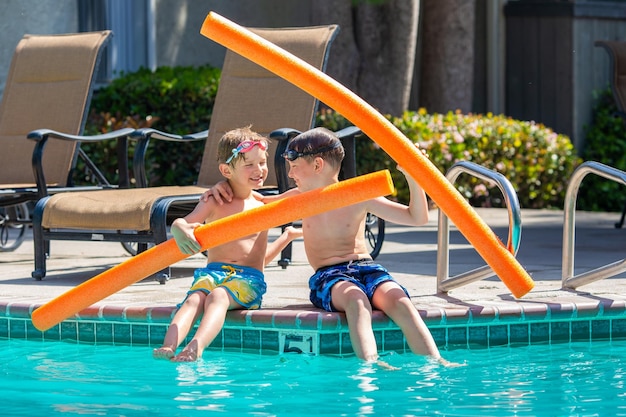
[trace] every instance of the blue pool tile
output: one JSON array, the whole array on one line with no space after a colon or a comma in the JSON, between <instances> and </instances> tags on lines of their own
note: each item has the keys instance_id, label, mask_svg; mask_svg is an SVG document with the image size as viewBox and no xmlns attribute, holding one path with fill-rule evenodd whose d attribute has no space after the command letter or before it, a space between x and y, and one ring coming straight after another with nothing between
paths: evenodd
<instances>
[{"instance_id":1,"label":"blue pool tile","mask_svg":"<svg viewBox=\"0 0 626 417\"><path fill-rule=\"evenodd\" d=\"M528 344L530 340L529 323L521 323L519 324L511 324L509 328L509 339L510 343L521 344Z\"/></svg>"},{"instance_id":2,"label":"blue pool tile","mask_svg":"<svg viewBox=\"0 0 626 417\"><path fill-rule=\"evenodd\" d=\"M569 342L570 338L571 330L569 321L556 321L550 323L550 340L554 342Z\"/></svg>"},{"instance_id":3,"label":"blue pool tile","mask_svg":"<svg viewBox=\"0 0 626 417\"><path fill-rule=\"evenodd\" d=\"M9 336L9 319L5 318L0 318L0 337L3 338L8 338Z\"/></svg>"},{"instance_id":4,"label":"blue pool tile","mask_svg":"<svg viewBox=\"0 0 626 417\"><path fill-rule=\"evenodd\" d=\"M241 346L243 349L260 351L261 346L261 334L259 330L242 330L242 335Z\"/></svg>"},{"instance_id":5,"label":"blue pool tile","mask_svg":"<svg viewBox=\"0 0 626 417\"><path fill-rule=\"evenodd\" d=\"M590 340L590 324L588 320L577 320L571 322L571 340L583 341Z\"/></svg>"},{"instance_id":6,"label":"blue pool tile","mask_svg":"<svg viewBox=\"0 0 626 417\"><path fill-rule=\"evenodd\" d=\"M77 322L78 335L80 342L92 343L96 343L96 334L95 323L91 322Z\"/></svg>"},{"instance_id":7,"label":"blue pool tile","mask_svg":"<svg viewBox=\"0 0 626 417\"><path fill-rule=\"evenodd\" d=\"M167 326L163 325L153 324L149 326L149 344L152 346L161 346L165 338L167 330Z\"/></svg>"},{"instance_id":8,"label":"blue pool tile","mask_svg":"<svg viewBox=\"0 0 626 417\"><path fill-rule=\"evenodd\" d=\"M530 343L541 343L550 341L550 322L535 322L530 324Z\"/></svg>"},{"instance_id":9,"label":"blue pool tile","mask_svg":"<svg viewBox=\"0 0 626 417\"><path fill-rule=\"evenodd\" d=\"M223 348L232 348L241 349L242 345L242 333L240 329L233 329L223 328Z\"/></svg>"},{"instance_id":10,"label":"blue pool tile","mask_svg":"<svg viewBox=\"0 0 626 417\"><path fill-rule=\"evenodd\" d=\"M135 345L149 345L149 327L147 324L135 323L131 323L131 343Z\"/></svg>"},{"instance_id":11,"label":"blue pool tile","mask_svg":"<svg viewBox=\"0 0 626 417\"><path fill-rule=\"evenodd\" d=\"M9 337L14 338L26 338L26 324L24 320L16 319L10 320L9 327Z\"/></svg>"},{"instance_id":12,"label":"blue pool tile","mask_svg":"<svg viewBox=\"0 0 626 417\"><path fill-rule=\"evenodd\" d=\"M111 344L114 342L113 331L113 324L105 322L96 322L95 325L95 329L96 343L98 344L102 343L103 344Z\"/></svg>"},{"instance_id":13,"label":"blue pool tile","mask_svg":"<svg viewBox=\"0 0 626 417\"><path fill-rule=\"evenodd\" d=\"M626 319L614 319L612 320L611 321L611 337L614 339L622 338L626 337Z\"/></svg>"},{"instance_id":14,"label":"blue pool tile","mask_svg":"<svg viewBox=\"0 0 626 417\"><path fill-rule=\"evenodd\" d=\"M113 328L113 336L115 344L131 344L132 342L131 325L127 323L114 323Z\"/></svg>"},{"instance_id":15,"label":"blue pool tile","mask_svg":"<svg viewBox=\"0 0 626 417\"><path fill-rule=\"evenodd\" d=\"M78 337L77 322L73 321L67 321L60 324L61 330L60 334L61 340L70 341L79 341Z\"/></svg>"},{"instance_id":16,"label":"blue pool tile","mask_svg":"<svg viewBox=\"0 0 626 417\"><path fill-rule=\"evenodd\" d=\"M339 352L341 333L322 333L319 338L320 342L319 341L319 346L320 354L338 354Z\"/></svg>"},{"instance_id":17,"label":"blue pool tile","mask_svg":"<svg viewBox=\"0 0 626 417\"><path fill-rule=\"evenodd\" d=\"M484 326L469 326L467 336L468 345L473 346L488 346L488 342L489 336L488 331L488 327Z\"/></svg>"},{"instance_id":18,"label":"blue pool tile","mask_svg":"<svg viewBox=\"0 0 626 417\"><path fill-rule=\"evenodd\" d=\"M279 348L279 332L275 331L265 330L261 330L261 347L262 351L271 351L278 352Z\"/></svg>"},{"instance_id":19,"label":"blue pool tile","mask_svg":"<svg viewBox=\"0 0 626 417\"><path fill-rule=\"evenodd\" d=\"M603 339L607 340L611 338L611 325L610 321L606 320L591 320L591 338L595 340L596 339Z\"/></svg>"},{"instance_id":20,"label":"blue pool tile","mask_svg":"<svg viewBox=\"0 0 626 417\"><path fill-rule=\"evenodd\" d=\"M509 341L509 330L507 325L493 325L488 327L489 336L488 336L489 346L499 346L508 345Z\"/></svg>"},{"instance_id":21,"label":"blue pool tile","mask_svg":"<svg viewBox=\"0 0 626 417\"><path fill-rule=\"evenodd\" d=\"M457 327L449 327L447 333L447 341L448 345L467 346L467 331L468 331L466 326L459 326Z\"/></svg>"},{"instance_id":22,"label":"blue pool tile","mask_svg":"<svg viewBox=\"0 0 626 417\"><path fill-rule=\"evenodd\" d=\"M404 352L405 348L405 343L404 336L401 330L387 330L383 332L384 344L378 344L378 346L382 346L383 351L395 351Z\"/></svg>"},{"instance_id":23,"label":"blue pool tile","mask_svg":"<svg viewBox=\"0 0 626 417\"><path fill-rule=\"evenodd\" d=\"M57 324L45 331L43 333L44 340L59 341L61 340L61 325Z\"/></svg>"}]
</instances>

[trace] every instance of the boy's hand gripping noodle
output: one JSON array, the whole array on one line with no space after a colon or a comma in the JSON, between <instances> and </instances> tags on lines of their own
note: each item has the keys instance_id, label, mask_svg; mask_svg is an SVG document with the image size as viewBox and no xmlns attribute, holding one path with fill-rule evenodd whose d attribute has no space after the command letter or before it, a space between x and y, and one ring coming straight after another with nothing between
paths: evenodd
<instances>
[{"instance_id":1,"label":"boy's hand gripping noodle","mask_svg":"<svg viewBox=\"0 0 626 417\"><path fill-rule=\"evenodd\" d=\"M220 219L195 229L194 234L204 250L208 249L245 236L338 208L393 193L393 185L389 171L384 170L354 178L314 190L309 191ZM44 331L108 296L187 257L180 252L174 240L170 240L153 247L77 286L33 311L31 318L34 325L38 330Z\"/></svg>"},{"instance_id":2,"label":"boy's hand gripping noodle","mask_svg":"<svg viewBox=\"0 0 626 417\"><path fill-rule=\"evenodd\" d=\"M382 148L419 183L425 191L452 221L507 286L515 297L522 297L534 287L534 283L528 274L493 232L438 169L392 124L368 104L342 85L307 63L255 34L211 11L206 18L201 30L202 34L265 68L292 83L334 109L356 125Z\"/></svg>"}]
</instances>

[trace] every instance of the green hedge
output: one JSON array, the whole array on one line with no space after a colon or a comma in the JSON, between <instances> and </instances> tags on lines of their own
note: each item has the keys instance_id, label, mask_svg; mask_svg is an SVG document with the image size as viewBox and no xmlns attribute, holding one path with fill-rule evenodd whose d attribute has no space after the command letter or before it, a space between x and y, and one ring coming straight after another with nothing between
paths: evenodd
<instances>
[{"instance_id":1,"label":"green hedge","mask_svg":"<svg viewBox=\"0 0 626 417\"><path fill-rule=\"evenodd\" d=\"M444 173L458 160L469 160L502 173L516 188L521 205L530 208L562 208L566 182L579 160L569 139L539 124L514 120L504 116L451 113L445 114L429 114L423 109L416 112L407 112L400 117L389 117L390 121L410 139L428 152L430 160ZM95 94L86 131L90 133L103 132L125 126L137 127L148 126L178 134L202 130L208 128L219 79L219 70L206 66L198 68L184 67L160 67L155 73L145 69L123 75ZM148 173L151 184L190 184L196 179L203 150L202 143L186 146L160 141L153 141L148 156ZM391 170L397 190L396 198L405 203L408 199L408 189L403 175L397 171L395 162L370 139L357 140L357 172L360 174L386 168ZM502 206L502 197L497 187L485 187L484 183L466 175L461 175L455 184L474 206ZM113 151L113 144L100 145L86 149L98 165L110 172L116 168L106 162ZM335 130L349 125L348 121L331 110L325 110L318 113L317 124Z\"/></svg>"},{"instance_id":2,"label":"green hedge","mask_svg":"<svg viewBox=\"0 0 626 417\"><path fill-rule=\"evenodd\" d=\"M608 88L596 93L592 124L586 127L586 143L583 153L584 160L600 162L626 172L626 130L624 119L617 114L617 110L611 90ZM597 211L621 211L626 201L626 189L623 185L596 175L591 174L586 176L580 187L577 208L582 210Z\"/></svg>"},{"instance_id":3,"label":"green hedge","mask_svg":"<svg viewBox=\"0 0 626 417\"><path fill-rule=\"evenodd\" d=\"M221 71L208 65L197 67L160 67L154 72L144 68L132 73L124 74L105 87L95 92L91 105L89 118L85 129L87 133L105 132L122 127L150 127L171 133L182 134L200 131L208 129ZM180 185L192 183L196 180L204 144L200 142L191 143L183 146L179 143L154 140L150 145L147 157L148 165L147 171L150 185ZM114 155L114 143L87 146L86 151L93 156L98 166L110 173L115 169L114 158L107 159L106 155L110 154ZM85 181L81 176L84 171L79 166L77 182Z\"/></svg>"},{"instance_id":4,"label":"green hedge","mask_svg":"<svg viewBox=\"0 0 626 417\"><path fill-rule=\"evenodd\" d=\"M562 208L567 180L580 161L569 138L539 124L516 120L500 115L487 114L483 115L464 114L450 112L446 114L429 114L424 108L416 112L406 112L400 117L387 116L391 122L411 140L427 152L431 161L444 173L455 163L461 160L467 160L502 173L516 189L521 206L527 208ZM397 171L395 162L373 142L367 139L357 142L357 172L362 173L386 168L391 170L397 189L397 199L404 202L408 201L408 190L402 174ZM460 175L455 183L460 192L475 206L502 207L504 203L499 189L469 175ZM327 110L319 119L320 123L330 128L340 128L347 124L346 120Z\"/></svg>"}]
</instances>

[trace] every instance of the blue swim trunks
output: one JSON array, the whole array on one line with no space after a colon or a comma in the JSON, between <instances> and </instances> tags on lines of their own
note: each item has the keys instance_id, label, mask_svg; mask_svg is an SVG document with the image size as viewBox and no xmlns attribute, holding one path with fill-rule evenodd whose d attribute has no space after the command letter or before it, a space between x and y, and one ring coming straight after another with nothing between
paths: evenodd
<instances>
[{"instance_id":1,"label":"blue swim trunks","mask_svg":"<svg viewBox=\"0 0 626 417\"><path fill-rule=\"evenodd\" d=\"M332 306L331 293L331 288L340 281L347 281L351 282L360 288L366 295L370 301L377 287L384 282L391 281L396 282L386 269L381 265L370 260L357 260L320 268L315 273L309 280L310 296L310 300L314 306L321 308L327 311L338 311ZM410 296L404 287L400 286L407 296Z\"/></svg>"},{"instance_id":2,"label":"blue swim trunks","mask_svg":"<svg viewBox=\"0 0 626 417\"><path fill-rule=\"evenodd\" d=\"M266 284L264 280L264 274L259 270L249 267L225 263L213 262L202 268L194 270L194 280L190 289L187 293L187 296L197 291L201 291L208 294L214 289L218 287L225 288L237 303L248 309L260 309L262 297L266 291Z\"/></svg>"}]
</instances>

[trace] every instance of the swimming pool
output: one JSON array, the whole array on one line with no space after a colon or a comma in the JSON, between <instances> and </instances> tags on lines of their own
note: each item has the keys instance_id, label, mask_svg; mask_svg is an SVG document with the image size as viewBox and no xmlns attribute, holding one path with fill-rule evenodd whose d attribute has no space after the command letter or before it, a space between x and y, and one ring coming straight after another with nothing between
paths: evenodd
<instances>
[{"instance_id":1,"label":"swimming pool","mask_svg":"<svg viewBox=\"0 0 626 417\"><path fill-rule=\"evenodd\" d=\"M149 347L76 344L60 342L36 342L17 339L1 339L0 344L0 388L3 398L3 414L11 416L51 415L164 416L195 416L219 413L223 415L288 416L332 415L359 416L373 415L524 416L626 415L626 341L621 340L528 345L516 347L505 346L480 349L460 349L443 352L447 359L468 364L459 368L445 368L424 358L409 354L390 354L383 357L389 364L399 367L399 371L389 371L364 363L353 357L315 356L300 354L264 355L253 353L207 350L202 361L196 363L180 364L154 360Z\"/></svg>"}]
</instances>

